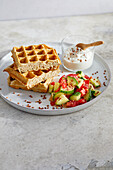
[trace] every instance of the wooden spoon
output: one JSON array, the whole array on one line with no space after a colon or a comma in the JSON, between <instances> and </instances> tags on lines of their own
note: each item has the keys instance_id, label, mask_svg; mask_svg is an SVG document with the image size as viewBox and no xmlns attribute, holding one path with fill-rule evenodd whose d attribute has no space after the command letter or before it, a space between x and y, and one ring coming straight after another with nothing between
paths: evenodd
<instances>
[{"instance_id":1,"label":"wooden spoon","mask_svg":"<svg viewBox=\"0 0 113 170\"><path fill-rule=\"evenodd\" d=\"M79 43L75 46L81 48L83 50L84 50L92 46L97 46L105 43L103 42L105 41L97 41L89 44Z\"/></svg>"}]
</instances>

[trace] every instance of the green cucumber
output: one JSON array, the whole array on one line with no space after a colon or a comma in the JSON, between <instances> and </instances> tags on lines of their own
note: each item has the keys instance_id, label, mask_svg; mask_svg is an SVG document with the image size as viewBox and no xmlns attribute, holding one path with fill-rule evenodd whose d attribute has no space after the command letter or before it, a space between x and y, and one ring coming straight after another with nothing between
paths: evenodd
<instances>
[{"instance_id":1,"label":"green cucumber","mask_svg":"<svg viewBox=\"0 0 113 170\"><path fill-rule=\"evenodd\" d=\"M84 77L84 73L81 71L77 71L76 73L80 79L80 77Z\"/></svg>"},{"instance_id":2,"label":"green cucumber","mask_svg":"<svg viewBox=\"0 0 113 170\"><path fill-rule=\"evenodd\" d=\"M82 85L84 81L81 79L79 79L79 81L77 85L77 88L81 88Z\"/></svg>"},{"instance_id":3,"label":"green cucumber","mask_svg":"<svg viewBox=\"0 0 113 170\"><path fill-rule=\"evenodd\" d=\"M90 81L91 84L96 88L101 86L101 85L100 81L96 78L95 79L91 78Z\"/></svg>"},{"instance_id":4,"label":"green cucumber","mask_svg":"<svg viewBox=\"0 0 113 170\"><path fill-rule=\"evenodd\" d=\"M90 88L92 92L94 89L93 85L90 83L89 84L89 90Z\"/></svg>"},{"instance_id":5,"label":"green cucumber","mask_svg":"<svg viewBox=\"0 0 113 170\"><path fill-rule=\"evenodd\" d=\"M93 90L92 93L93 96L95 97L101 94L101 91L97 90Z\"/></svg>"},{"instance_id":6,"label":"green cucumber","mask_svg":"<svg viewBox=\"0 0 113 170\"><path fill-rule=\"evenodd\" d=\"M54 100L59 97L63 94L65 93L59 92L58 92L54 94L53 99Z\"/></svg>"},{"instance_id":7,"label":"green cucumber","mask_svg":"<svg viewBox=\"0 0 113 170\"><path fill-rule=\"evenodd\" d=\"M78 101L81 97L81 93L79 92L77 92L71 96L70 99L71 100Z\"/></svg>"},{"instance_id":8,"label":"green cucumber","mask_svg":"<svg viewBox=\"0 0 113 170\"><path fill-rule=\"evenodd\" d=\"M48 92L51 93L52 93L54 86L50 84L49 83L49 88Z\"/></svg>"},{"instance_id":9,"label":"green cucumber","mask_svg":"<svg viewBox=\"0 0 113 170\"><path fill-rule=\"evenodd\" d=\"M66 94L73 94L74 92L74 87L71 87L67 86L66 88L62 88L61 86L60 91Z\"/></svg>"},{"instance_id":10,"label":"green cucumber","mask_svg":"<svg viewBox=\"0 0 113 170\"><path fill-rule=\"evenodd\" d=\"M60 86L60 83L56 82L55 81L54 90L55 93L56 89L57 91Z\"/></svg>"},{"instance_id":11,"label":"green cucumber","mask_svg":"<svg viewBox=\"0 0 113 170\"><path fill-rule=\"evenodd\" d=\"M90 101L92 96L91 89L87 90L89 91L82 97L87 101Z\"/></svg>"},{"instance_id":12,"label":"green cucumber","mask_svg":"<svg viewBox=\"0 0 113 170\"><path fill-rule=\"evenodd\" d=\"M73 86L79 85L78 84L78 80L77 82L76 78L69 76L67 76L67 84Z\"/></svg>"},{"instance_id":13,"label":"green cucumber","mask_svg":"<svg viewBox=\"0 0 113 170\"><path fill-rule=\"evenodd\" d=\"M55 104L57 105L61 105L66 103L70 100L63 94L56 100Z\"/></svg>"}]
</instances>

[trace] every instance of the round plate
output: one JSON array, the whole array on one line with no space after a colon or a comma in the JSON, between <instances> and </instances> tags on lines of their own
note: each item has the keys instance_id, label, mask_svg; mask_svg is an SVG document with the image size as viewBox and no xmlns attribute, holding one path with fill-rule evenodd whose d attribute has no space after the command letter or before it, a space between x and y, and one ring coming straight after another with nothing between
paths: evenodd
<instances>
[{"instance_id":1,"label":"round plate","mask_svg":"<svg viewBox=\"0 0 113 170\"><path fill-rule=\"evenodd\" d=\"M43 97L44 93L40 93L31 91L27 91L18 89L14 89L8 86L7 82L8 74L5 72L2 71L8 66L13 63L13 61L11 57L11 53L9 53L3 57L0 62L0 90L1 88L0 93L1 97L8 103L14 107L23 111L35 114L44 115L57 115L66 114L84 109L91 105L99 99L102 95L108 86L110 82L111 77L110 70L107 64L103 59L102 57L97 54L94 55L94 61L92 67L91 67L83 72L91 77L91 74L93 78L99 77L99 81L100 80L102 85L99 90L102 92L100 95L90 101L86 103L75 107L69 108L58 108L58 110L55 106L54 109L50 104L49 100L50 94L46 93L46 99L43 99ZM51 46L57 50L57 52L61 54L60 43L45 43L50 46ZM63 66L60 66L61 72L59 75L60 75L60 77L65 74L66 75L70 73L70 72L64 69ZM38 101L39 99L43 102L40 104L34 101ZM25 100L30 101L29 106L25 101ZM94 74L97 70L99 72L93 75L92 74L93 72ZM49 105L49 109L47 109L47 105ZM108 78L106 79L105 80L105 75ZM59 79L59 77L54 78L57 79ZM103 85L103 82L105 82L105 85ZM31 95L32 97L32 98L30 97ZM40 106L40 110L39 108Z\"/></svg>"}]
</instances>

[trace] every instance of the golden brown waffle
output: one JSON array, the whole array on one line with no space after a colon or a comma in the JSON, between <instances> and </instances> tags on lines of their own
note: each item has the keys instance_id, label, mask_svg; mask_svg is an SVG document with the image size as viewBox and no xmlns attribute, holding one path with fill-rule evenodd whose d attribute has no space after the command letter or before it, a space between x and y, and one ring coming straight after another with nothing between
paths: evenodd
<instances>
[{"instance_id":1,"label":"golden brown waffle","mask_svg":"<svg viewBox=\"0 0 113 170\"><path fill-rule=\"evenodd\" d=\"M50 78L46 80L45 81L38 84L34 87L30 89L29 89L21 83L18 81L9 76L7 80L8 81L8 85L13 88L18 89L31 90L35 92L39 92L46 93L48 89L48 87L51 82L53 78Z\"/></svg>"},{"instance_id":2,"label":"golden brown waffle","mask_svg":"<svg viewBox=\"0 0 113 170\"><path fill-rule=\"evenodd\" d=\"M15 65L15 69L18 69L20 73L21 72L25 72L34 70L37 71L40 69L41 70L47 70L54 67L55 68L57 68L61 63L60 59L55 49L44 44L40 44L41 45L20 46L22 47L13 47L12 53L12 57L14 61Z\"/></svg>"},{"instance_id":3,"label":"golden brown waffle","mask_svg":"<svg viewBox=\"0 0 113 170\"><path fill-rule=\"evenodd\" d=\"M14 64L13 64L5 69L4 70L4 71L8 72L11 77L17 80L24 85L29 89L35 86L39 83L46 80L47 79L52 77L57 76L60 71L60 69L58 68L55 70L51 69L47 70L43 70L33 71L29 71L25 73L21 73L17 70L14 69Z\"/></svg>"}]
</instances>

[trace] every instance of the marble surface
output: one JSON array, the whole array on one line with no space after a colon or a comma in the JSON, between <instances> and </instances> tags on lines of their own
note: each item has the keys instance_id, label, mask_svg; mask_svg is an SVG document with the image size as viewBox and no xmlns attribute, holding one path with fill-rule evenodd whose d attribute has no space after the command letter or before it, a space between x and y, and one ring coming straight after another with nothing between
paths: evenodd
<instances>
[{"instance_id":1,"label":"marble surface","mask_svg":"<svg viewBox=\"0 0 113 170\"><path fill-rule=\"evenodd\" d=\"M90 169L95 166L102 167L110 166L112 169L113 147L113 79L112 79L109 87L99 101L87 109L67 115L61 116L39 116L26 113L13 108L0 98L0 169L3 170L73 170L78 169L82 170L86 169ZM102 15L81 16L73 17L68 17L47 19L8 21L0 21L0 57L7 53L14 46L24 44L32 44L41 41L55 41L60 42L67 33L88 35L94 40L101 40L105 41L105 44L96 50L108 63L112 74L113 72L113 14L106 14ZM110 164L105 164L109 160Z\"/></svg>"}]
</instances>

